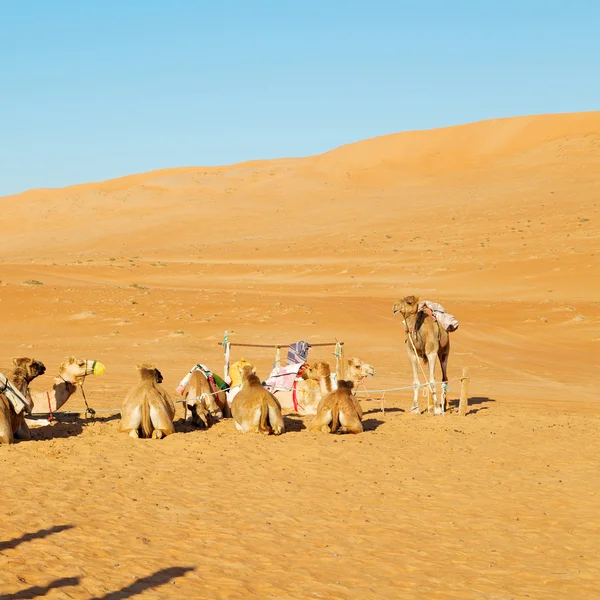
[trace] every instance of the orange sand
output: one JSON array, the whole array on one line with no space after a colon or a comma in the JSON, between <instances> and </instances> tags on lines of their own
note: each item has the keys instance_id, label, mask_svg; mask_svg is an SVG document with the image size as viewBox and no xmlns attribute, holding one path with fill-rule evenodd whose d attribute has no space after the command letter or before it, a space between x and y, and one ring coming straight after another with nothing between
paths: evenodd
<instances>
[{"instance_id":1,"label":"orange sand","mask_svg":"<svg viewBox=\"0 0 600 600\"><path fill-rule=\"evenodd\" d=\"M163 441L133 440L117 433L118 417L105 412L96 423L77 418L34 431L34 441L0 447L1 499L0 598L110 598L558 598L598 598L600 526L598 487L598 397L600 333L600 112L496 120L440 130L403 133L353 144L316 157L245 163L228 167L172 169L57 190L36 190L1 199L3 219L0 253L1 372L8 372L13 356L31 356L45 362L48 372L32 388L48 389L64 356L94 357L107 365L107 374L86 381L87 400L97 410L117 407L136 377L135 364L150 361L159 367L171 392L192 365L201 360L221 374L223 353L218 344L227 328L232 342L275 343L345 340L347 356L360 356L377 367L373 388L398 387L412 382L400 322L390 314L393 301L411 292L441 303L461 321L451 339L450 378L470 367L472 412L465 418L408 415L412 392L387 393L385 416L376 402L364 402L366 433L351 437L308 434L305 419L287 415L288 433L278 438L241 435L228 420L207 431L181 431ZM250 358L267 377L275 352L233 349L233 358ZM85 405L78 392L64 408L77 411ZM459 384L452 384L450 398L458 399ZM333 357L314 349L311 358Z\"/></svg>"}]
</instances>

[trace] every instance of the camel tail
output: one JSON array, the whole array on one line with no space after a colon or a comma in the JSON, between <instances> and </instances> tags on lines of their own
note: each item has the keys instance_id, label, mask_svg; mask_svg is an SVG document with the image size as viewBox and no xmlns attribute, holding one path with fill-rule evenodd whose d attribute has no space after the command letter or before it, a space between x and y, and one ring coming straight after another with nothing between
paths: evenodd
<instances>
[{"instance_id":1,"label":"camel tail","mask_svg":"<svg viewBox=\"0 0 600 600\"><path fill-rule=\"evenodd\" d=\"M142 436L148 438L152 436L153 430L153 425L151 419L149 407L149 403L148 399L145 395L141 407L141 424Z\"/></svg>"},{"instance_id":2,"label":"camel tail","mask_svg":"<svg viewBox=\"0 0 600 600\"><path fill-rule=\"evenodd\" d=\"M270 433L269 420L269 409L267 401L263 400L261 408L261 412L259 426L259 432L266 434Z\"/></svg>"},{"instance_id":3,"label":"camel tail","mask_svg":"<svg viewBox=\"0 0 600 600\"><path fill-rule=\"evenodd\" d=\"M340 425L339 418L339 409L337 405L332 406L332 415L331 428L330 426L331 433L335 433L338 429Z\"/></svg>"},{"instance_id":4,"label":"camel tail","mask_svg":"<svg viewBox=\"0 0 600 600\"><path fill-rule=\"evenodd\" d=\"M284 432L284 422L279 408L275 402L268 402L268 409L269 423L271 428L274 435L278 435Z\"/></svg>"}]
</instances>

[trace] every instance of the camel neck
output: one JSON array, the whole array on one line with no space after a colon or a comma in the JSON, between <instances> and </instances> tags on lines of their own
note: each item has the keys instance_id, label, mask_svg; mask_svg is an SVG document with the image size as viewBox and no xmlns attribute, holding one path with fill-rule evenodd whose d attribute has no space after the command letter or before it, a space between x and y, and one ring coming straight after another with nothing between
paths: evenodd
<instances>
[{"instance_id":1,"label":"camel neck","mask_svg":"<svg viewBox=\"0 0 600 600\"><path fill-rule=\"evenodd\" d=\"M319 380L320 391L322 396L323 396L331 392L331 377L329 376L322 376Z\"/></svg>"},{"instance_id":2,"label":"camel neck","mask_svg":"<svg viewBox=\"0 0 600 600\"><path fill-rule=\"evenodd\" d=\"M26 393L28 389L28 386L31 380L26 375L21 369L16 369L13 374L12 381L13 383L22 394Z\"/></svg>"}]
</instances>

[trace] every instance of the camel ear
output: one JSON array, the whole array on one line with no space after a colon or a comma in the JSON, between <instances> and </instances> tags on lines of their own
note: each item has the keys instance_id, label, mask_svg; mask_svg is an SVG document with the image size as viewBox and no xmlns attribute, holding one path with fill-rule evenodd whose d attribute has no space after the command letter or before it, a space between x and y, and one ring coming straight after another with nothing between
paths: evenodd
<instances>
[{"instance_id":1,"label":"camel ear","mask_svg":"<svg viewBox=\"0 0 600 600\"><path fill-rule=\"evenodd\" d=\"M256 367L253 366L251 372L253 373L251 374L256 374L257 370L256 372Z\"/></svg>"},{"instance_id":2,"label":"camel ear","mask_svg":"<svg viewBox=\"0 0 600 600\"><path fill-rule=\"evenodd\" d=\"M68 364L73 364L75 361L76 360L75 357L71 356L66 358L65 359L65 363Z\"/></svg>"}]
</instances>

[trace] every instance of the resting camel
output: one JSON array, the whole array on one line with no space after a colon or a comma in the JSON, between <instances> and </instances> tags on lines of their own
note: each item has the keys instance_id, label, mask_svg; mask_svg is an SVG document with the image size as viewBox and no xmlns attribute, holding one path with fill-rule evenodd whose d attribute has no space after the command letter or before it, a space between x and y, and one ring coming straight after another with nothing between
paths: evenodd
<instances>
[{"instance_id":1,"label":"resting camel","mask_svg":"<svg viewBox=\"0 0 600 600\"><path fill-rule=\"evenodd\" d=\"M185 421L191 421L194 425L208 427L209 423L209 419L215 422L219 421L224 417L231 418L231 411L227 400L226 391L214 390L204 373L199 370L194 370L191 375L188 385L187 392L184 403L185 417ZM190 413L188 417L188 409Z\"/></svg>"},{"instance_id":2,"label":"resting camel","mask_svg":"<svg viewBox=\"0 0 600 600\"><path fill-rule=\"evenodd\" d=\"M163 380L160 371L150 364L137 365L141 381L133 387L124 399L121 414L120 431L128 434L135 439L141 437L159 439L170 434L174 433L173 419L175 415L175 405L164 388L160 384Z\"/></svg>"},{"instance_id":3,"label":"resting camel","mask_svg":"<svg viewBox=\"0 0 600 600\"><path fill-rule=\"evenodd\" d=\"M300 378L296 380L296 403L294 403L294 391L280 390L274 392L283 408L294 410L302 415L316 414L318 405L322 398L328 393L335 389L335 377L331 372L331 366L325 361L318 361L310 364L302 373ZM354 385L354 390L369 376L374 376L375 372L374 367L358 358L352 358L345 361L345 380L352 381Z\"/></svg>"},{"instance_id":4,"label":"resting camel","mask_svg":"<svg viewBox=\"0 0 600 600\"><path fill-rule=\"evenodd\" d=\"M85 360L72 357L67 357L60 366L58 375L54 380L52 391L42 392L31 390L30 395L33 404L32 413L49 413L50 415L62 407L77 389L77 385L82 385L88 375L100 375L104 373L105 369L103 364L95 360ZM29 425L40 425L43 421L28 417L26 420Z\"/></svg>"},{"instance_id":5,"label":"resting camel","mask_svg":"<svg viewBox=\"0 0 600 600\"><path fill-rule=\"evenodd\" d=\"M0 444L4 443L7 444L13 443L15 439L22 440L27 440L31 439L31 434L28 426L25 420L25 410L17 414L12 404L4 393L0 393ZM44 374L46 369L43 363L31 358L14 358L13 361L15 367L10 378L12 384L25 398L28 402L28 407L30 411L33 405L31 401L29 391L29 384L34 378Z\"/></svg>"},{"instance_id":6,"label":"resting camel","mask_svg":"<svg viewBox=\"0 0 600 600\"><path fill-rule=\"evenodd\" d=\"M249 364L241 368L242 382L242 387L232 401L231 410L236 428L244 433L258 433L279 435L284 432L284 423L279 402L267 389L263 387L259 378L256 374L256 369Z\"/></svg>"},{"instance_id":7,"label":"resting camel","mask_svg":"<svg viewBox=\"0 0 600 600\"><path fill-rule=\"evenodd\" d=\"M326 433L348 433L357 434L363 432L363 426L361 421L362 413L360 415L357 410L357 403L352 391L354 385L352 381L339 380L337 389L324 397L319 404L316 416L309 427L309 431L314 432L320 431Z\"/></svg>"},{"instance_id":8,"label":"resting camel","mask_svg":"<svg viewBox=\"0 0 600 600\"><path fill-rule=\"evenodd\" d=\"M442 326L427 313L419 310L419 298L412 295L398 300L393 307L393 313L402 315L405 327L406 340L405 338L406 349L413 372L414 396L410 413L419 413L418 401L419 387L419 366L427 365L429 369L429 380L433 401L435 415L444 414L447 407L447 366L450 349L449 334ZM442 372L442 397L441 402L438 406L435 384L435 372L436 358L439 359Z\"/></svg>"}]
</instances>

